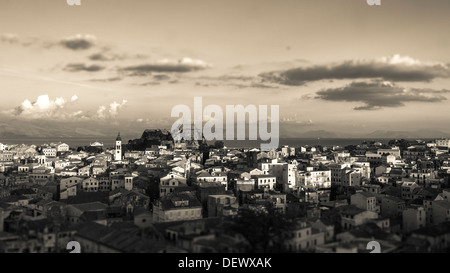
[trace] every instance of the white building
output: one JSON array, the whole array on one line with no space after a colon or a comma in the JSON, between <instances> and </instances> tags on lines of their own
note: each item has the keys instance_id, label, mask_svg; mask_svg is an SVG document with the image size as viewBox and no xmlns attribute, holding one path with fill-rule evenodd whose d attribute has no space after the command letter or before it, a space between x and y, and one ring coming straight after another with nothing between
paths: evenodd
<instances>
[{"instance_id":1,"label":"white building","mask_svg":"<svg viewBox=\"0 0 450 273\"><path fill-rule=\"evenodd\" d=\"M319 170L315 171L302 171L298 172L298 177L297 186L311 186L315 188L330 188L331 186L331 170Z\"/></svg>"},{"instance_id":2,"label":"white building","mask_svg":"<svg viewBox=\"0 0 450 273\"><path fill-rule=\"evenodd\" d=\"M450 139L436 139L435 142L437 147L445 147L449 148L450 146Z\"/></svg>"},{"instance_id":3,"label":"white building","mask_svg":"<svg viewBox=\"0 0 450 273\"><path fill-rule=\"evenodd\" d=\"M273 190L276 183L276 177L272 175L253 175L252 177L255 181L255 188L259 189L268 188L269 190Z\"/></svg>"},{"instance_id":4,"label":"white building","mask_svg":"<svg viewBox=\"0 0 450 273\"><path fill-rule=\"evenodd\" d=\"M48 146L42 149L42 153L47 157L56 157L57 153L57 151L56 147L50 146Z\"/></svg>"},{"instance_id":5,"label":"white building","mask_svg":"<svg viewBox=\"0 0 450 273\"><path fill-rule=\"evenodd\" d=\"M122 140L119 132L118 135L116 139L116 144L114 157L115 161L119 161L122 160Z\"/></svg>"},{"instance_id":6,"label":"white building","mask_svg":"<svg viewBox=\"0 0 450 273\"><path fill-rule=\"evenodd\" d=\"M56 146L57 152L66 152L70 150L70 149L69 145L65 143L60 143L62 144L59 144Z\"/></svg>"}]
</instances>

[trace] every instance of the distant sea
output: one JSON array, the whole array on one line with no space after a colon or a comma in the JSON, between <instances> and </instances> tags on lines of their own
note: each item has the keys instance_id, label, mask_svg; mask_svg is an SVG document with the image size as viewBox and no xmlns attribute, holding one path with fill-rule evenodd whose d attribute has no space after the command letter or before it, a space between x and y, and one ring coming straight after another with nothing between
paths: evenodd
<instances>
[{"instance_id":1,"label":"distant sea","mask_svg":"<svg viewBox=\"0 0 450 273\"><path fill-rule=\"evenodd\" d=\"M68 144L71 148L76 148L80 146L88 146L95 141L102 142L105 148L114 147L115 143L115 138L107 137L84 137L82 138L14 138L16 139L8 138L6 139L0 138L0 143L9 144L23 144L32 145L30 144L40 145L61 142ZM279 142L279 146L287 145L291 147L298 147L306 145L315 146L319 145L324 146L339 146L343 147L349 145L358 145L365 141L377 141L386 145L391 139L374 139L352 138L281 138ZM226 147L233 148L259 148L261 143L268 143L266 142L245 140L241 141L233 140L235 141L229 141L225 140L224 142ZM123 144L128 143L128 139L123 137ZM208 143L213 145L214 141ZM421 139L425 141L429 139Z\"/></svg>"},{"instance_id":2,"label":"distant sea","mask_svg":"<svg viewBox=\"0 0 450 273\"><path fill-rule=\"evenodd\" d=\"M377 141L386 145L391 139L373 139L351 138L280 138L279 143L279 147L286 145L293 147L298 147L307 145L312 146L319 146L317 145L326 146L339 146L343 147L349 145L356 145L360 144L365 141ZM253 141L245 140L243 141L224 141L225 146L232 148L259 148L261 143L270 143L267 141L264 142L260 141Z\"/></svg>"},{"instance_id":3,"label":"distant sea","mask_svg":"<svg viewBox=\"0 0 450 273\"><path fill-rule=\"evenodd\" d=\"M12 144L40 145L60 142L68 144L72 148L76 148L82 146L88 146L92 143L97 141L103 143L105 148L111 147L115 147L115 137L111 138L112 137L84 137L80 138L78 137L76 138L9 138L3 139L5 138L0 138L0 143L7 144L11 145ZM128 139L126 142L124 138L123 143L128 143Z\"/></svg>"}]
</instances>

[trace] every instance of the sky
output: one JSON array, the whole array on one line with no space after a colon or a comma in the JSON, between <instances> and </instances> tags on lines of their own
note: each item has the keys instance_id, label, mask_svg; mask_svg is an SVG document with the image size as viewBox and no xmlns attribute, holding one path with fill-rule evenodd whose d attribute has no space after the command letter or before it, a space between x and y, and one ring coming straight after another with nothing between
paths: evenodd
<instances>
[{"instance_id":1,"label":"sky","mask_svg":"<svg viewBox=\"0 0 450 273\"><path fill-rule=\"evenodd\" d=\"M136 137L146 128L170 128L176 118L171 118L171 109L180 103L193 107L194 97L202 97L204 106L217 103L225 112L225 105L280 105L280 137L295 137L310 136L309 132L327 131L343 137L359 136L378 131L436 132L436 137L449 136L450 56L450 0L382 0L381 6L368 6L365 0L155 0L81 0L81 6L68 6L65 0L34 1L30 0L0 0L0 136L29 135L108 135L120 130L125 136Z\"/></svg>"}]
</instances>

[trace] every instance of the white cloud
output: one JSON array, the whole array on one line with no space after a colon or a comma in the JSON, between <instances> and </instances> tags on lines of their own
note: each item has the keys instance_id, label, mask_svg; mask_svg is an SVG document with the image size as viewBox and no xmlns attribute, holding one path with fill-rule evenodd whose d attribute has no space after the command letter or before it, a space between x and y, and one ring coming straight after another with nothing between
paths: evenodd
<instances>
[{"instance_id":1,"label":"white cloud","mask_svg":"<svg viewBox=\"0 0 450 273\"><path fill-rule=\"evenodd\" d=\"M402 56L398 54L396 54L394 55L380 58L378 61L384 63L395 65L401 64L410 66L415 65L421 65L422 63L420 60L414 59L408 56Z\"/></svg>"},{"instance_id":2,"label":"white cloud","mask_svg":"<svg viewBox=\"0 0 450 273\"><path fill-rule=\"evenodd\" d=\"M27 99L22 102L20 106L16 107L12 112L18 116L33 117L47 117L56 116L59 114L59 110L64 108L66 105L66 101L61 97L56 98L55 100L51 100L47 94L38 96L36 101L32 102Z\"/></svg>"},{"instance_id":3,"label":"white cloud","mask_svg":"<svg viewBox=\"0 0 450 273\"><path fill-rule=\"evenodd\" d=\"M115 102L117 101L112 102L109 106L109 108L103 105L98 108L96 117L100 119L114 118L117 117L121 109L126 105L128 101L124 99L121 103Z\"/></svg>"},{"instance_id":4,"label":"white cloud","mask_svg":"<svg viewBox=\"0 0 450 273\"><path fill-rule=\"evenodd\" d=\"M34 101L26 99L18 106L16 108L1 112L2 113L25 119L46 119L73 120L94 120L116 118L119 114L123 107L127 104L127 100L123 100L121 103L113 102L107 107L105 106L100 106L95 114L90 114L78 109L73 109L73 107L78 102L78 95L73 95L68 101L62 97L59 97L52 99L46 94L40 96ZM68 107L70 104L72 107Z\"/></svg>"}]
</instances>

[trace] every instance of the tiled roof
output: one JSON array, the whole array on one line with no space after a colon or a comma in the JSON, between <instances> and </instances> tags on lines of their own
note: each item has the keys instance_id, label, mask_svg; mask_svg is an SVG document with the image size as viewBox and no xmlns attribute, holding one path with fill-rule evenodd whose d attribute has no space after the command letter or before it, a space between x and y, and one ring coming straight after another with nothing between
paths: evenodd
<instances>
[{"instance_id":1,"label":"tiled roof","mask_svg":"<svg viewBox=\"0 0 450 273\"><path fill-rule=\"evenodd\" d=\"M359 208L353 205L345 205L347 206L343 206L337 207L338 211L342 213L343 214L355 215L359 214L363 212L365 212L365 210Z\"/></svg>"},{"instance_id":2,"label":"tiled roof","mask_svg":"<svg viewBox=\"0 0 450 273\"><path fill-rule=\"evenodd\" d=\"M147 238L142 234L138 228L129 228L119 229L112 227L108 227L92 222L78 225L76 229L77 231L77 235L106 246L121 252L128 253L156 253L162 251L165 247L165 243Z\"/></svg>"},{"instance_id":3,"label":"tiled roof","mask_svg":"<svg viewBox=\"0 0 450 273\"><path fill-rule=\"evenodd\" d=\"M75 204L70 205L81 211L93 211L106 210L108 206L108 205L105 204L100 202L93 202L89 203Z\"/></svg>"}]
</instances>

